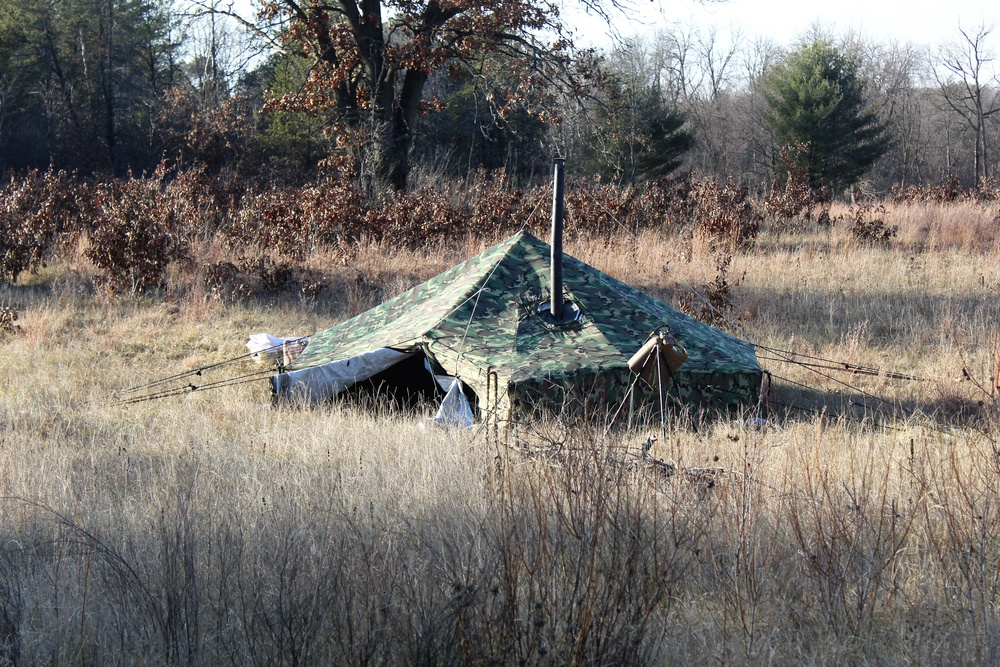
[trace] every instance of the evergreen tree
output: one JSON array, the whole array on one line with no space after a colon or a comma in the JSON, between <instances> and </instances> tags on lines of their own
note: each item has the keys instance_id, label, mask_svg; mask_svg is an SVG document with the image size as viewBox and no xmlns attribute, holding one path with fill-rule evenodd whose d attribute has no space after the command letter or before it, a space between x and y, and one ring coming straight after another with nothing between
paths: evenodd
<instances>
[{"instance_id":1,"label":"evergreen tree","mask_svg":"<svg viewBox=\"0 0 1000 667\"><path fill-rule=\"evenodd\" d=\"M849 187L858 181L888 149L889 139L884 125L866 103L864 95L866 82L860 75L858 62L843 54L828 41L816 40L789 53L765 76L764 95L768 108L764 118L777 144L785 154L785 163L778 169L797 168L807 173L812 187L828 186L835 189Z\"/></svg>"},{"instance_id":2,"label":"evergreen tree","mask_svg":"<svg viewBox=\"0 0 1000 667\"><path fill-rule=\"evenodd\" d=\"M665 103L657 86L632 85L618 81L611 86L608 103L600 108L597 113L598 125L592 132L589 143L588 169L616 181L633 183L640 179L668 175L682 164L683 155L694 146L694 135L684 129L686 118L684 114Z\"/></svg>"},{"instance_id":3,"label":"evergreen tree","mask_svg":"<svg viewBox=\"0 0 1000 667\"><path fill-rule=\"evenodd\" d=\"M417 127L412 154L413 161L462 177L480 168L487 171L502 170L513 179L529 179L535 174L548 172L551 162L546 150L549 126L543 119L543 115L528 109L525 104L507 104L503 91L515 88L519 83L512 73L514 67L506 58L487 56L482 58L475 77L452 77L441 71L436 72L428 79L427 94L440 106L440 111L427 115Z\"/></svg>"},{"instance_id":4,"label":"evergreen tree","mask_svg":"<svg viewBox=\"0 0 1000 667\"><path fill-rule=\"evenodd\" d=\"M261 146L265 158L270 167L292 178L305 176L314 172L319 162L334 152L334 146L325 131L333 124L334 120L329 112L320 112L309 114L276 111L259 117ZM264 64L240 82L244 88L254 87L253 98L259 97L261 104L267 94L282 95L298 89L307 78L309 71L308 63L302 59L278 52L271 55Z\"/></svg>"},{"instance_id":5,"label":"evergreen tree","mask_svg":"<svg viewBox=\"0 0 1000 667\"><path fill-rule=\"evenodd\" d=\"M172 33L174 29L167 0L0 0L0 169L46 166L52 159L57 166L103 171L147 168L157 160L151 148L152 121L159 96L173 85L179 46Z\"/></svg>"}]
</instances>

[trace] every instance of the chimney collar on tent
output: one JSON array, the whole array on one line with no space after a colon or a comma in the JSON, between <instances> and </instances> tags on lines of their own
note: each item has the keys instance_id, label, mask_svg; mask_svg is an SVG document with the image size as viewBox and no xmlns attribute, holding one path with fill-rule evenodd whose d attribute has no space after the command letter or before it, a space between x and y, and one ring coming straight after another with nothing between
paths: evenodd
<instances>
[{"instance_id":1,"label":"chimney collar on tent","mask_svg":"<svg viewBox=\"0 0 1000 667\"><path fill-rule=\"evenodd\" d=\"M557 318L551 310L551 301L547 300L539 305L536 312L539 316L547 325L558 326L568 325L581 320L583 315L582 311L575 302L568 300L564 301L562 308L561 317Z\"/></svg>"}]
</instances>

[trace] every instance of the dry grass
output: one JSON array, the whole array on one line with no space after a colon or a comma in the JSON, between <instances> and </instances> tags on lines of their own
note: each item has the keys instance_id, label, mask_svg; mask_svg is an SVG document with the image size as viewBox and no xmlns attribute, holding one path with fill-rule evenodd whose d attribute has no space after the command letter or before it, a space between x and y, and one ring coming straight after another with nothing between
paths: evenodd
<instances>
[{"instance_id":1,"label":"dry grass","mask_svg":"<svg viewBox=\"0 0 1000 667\"><path fill-rule=\"evenodd\" d=\"M843 225L762 235L755 249L733 258L731 318L761 345L928 377L923 383L838 373L767 361L773 374L809 386L777 383L772 398L827 412L779 414L764 431L720 422L696 432L674 427L653 451L682 471L669 479L630 464L645 433L602 434L571 423L538 423L519 432L537 455L526 456L474 434L422 429L417 418L337 405L314 409L275 408L261 383L122 407L108 400L114 391L191 367L237 355L248 333L307 334L405 289L487 245L485 238L411 254L366 246L347 263L318 255L309 260L329 286L315 299L292 293L233 302L213 298L182 273L172 276L164 298L107 298L94 293L81 266L57 266L17 285L0 287L0 305L17 308L20 330L0 333L0 537L0 664L371 664L998 664L1000 654L1000 471L995 398L1000 257L984 217L971 221L975 234L964 233L961 216L975 213L963 203L952 207L912 206L886 215L901 231L887 248L854 244ZM646 232L638 246L628 238L570 240L568 252L669 301L714 279L714 253L689 239Z\"/></svg>"}]
</instances>

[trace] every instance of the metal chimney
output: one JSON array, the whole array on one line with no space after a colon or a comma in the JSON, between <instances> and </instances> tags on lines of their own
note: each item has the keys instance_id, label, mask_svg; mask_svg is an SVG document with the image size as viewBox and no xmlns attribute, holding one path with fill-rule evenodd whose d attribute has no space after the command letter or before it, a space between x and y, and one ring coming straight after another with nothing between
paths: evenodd
<instances>
[{"instance_id":1,"label":"metal chimney","mask_svg":"<svg viewBox=\"0 0 1000 667\"><path fill-rule=\"evenodd\" d=\"M550 310L551 316L555 322L561 322L563 317L563 305L562 263L563 257L562 240L564 209L564 158L554 158L554 180L552 214L551 249L551 295Z\"/></svg>"}]
</instances>

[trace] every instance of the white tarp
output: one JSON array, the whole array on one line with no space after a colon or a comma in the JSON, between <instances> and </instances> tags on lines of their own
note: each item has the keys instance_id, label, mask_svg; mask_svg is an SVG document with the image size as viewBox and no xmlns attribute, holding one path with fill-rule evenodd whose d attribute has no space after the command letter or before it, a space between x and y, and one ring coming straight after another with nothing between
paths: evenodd
<instances>
[{"instance_id":1,"label":"white tarp","mask_svg":"<svg viewBox=\"0 0 1000 667\"><path fill-rule=\"evenodd\" d=\"M413 354L385 348L375 350L345 359L317 366L280 374L270 378L276 396L303 399L310 402L317 402L331 398L358 382L365 380L393 366Z\"/></svg>"},{"instance_id":2,"label":"white tarp","mask_svg":"<svg viewBox=\"0 0 1000 667\"><path fill-rule=\"evenodd\" d=\"M435 416L431 421L437 426L445 428L471 428L474 423L474 416L470 405L461 388L461 381L457 378L449 378L451 382L446 394ZM440 376L435 377L441 385Z\"/></svg>"},{"instance_id":3,"label":"white tarp","mask_svg":"<svg viewBox=\"0 0 1000 667\"><path fill-rule=\"evenodd\" d=\"M285 339L273 336L267 333L251 334L246 345L247 348L255 360L259 363L266 360L275 360L280 358Z\"/></svg>"},{"instance_id":4,"label":"white tarp","mask_svg":"<svg viewBox=\"0 0 1000 667\"><path fill-rule=\"evenodd\" d=\"M308 343L308 337L297 337L285 338L273 336L267 333L251 334L246 346L255 361L259 363L266 362L289 364L298 356Z\"/></svg>"}]
</instances>

